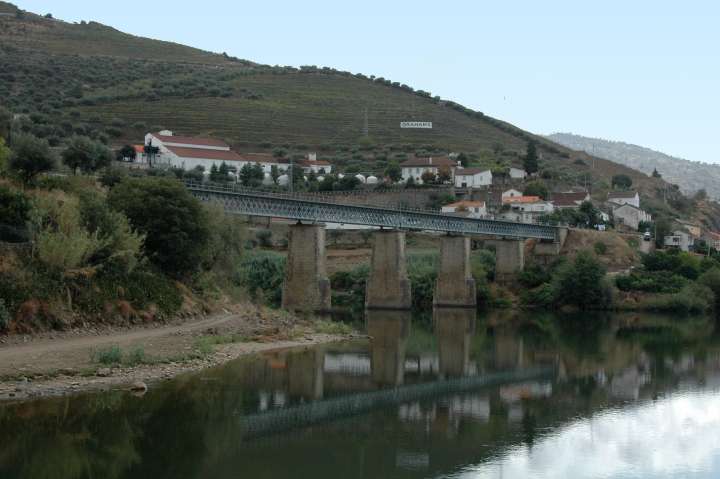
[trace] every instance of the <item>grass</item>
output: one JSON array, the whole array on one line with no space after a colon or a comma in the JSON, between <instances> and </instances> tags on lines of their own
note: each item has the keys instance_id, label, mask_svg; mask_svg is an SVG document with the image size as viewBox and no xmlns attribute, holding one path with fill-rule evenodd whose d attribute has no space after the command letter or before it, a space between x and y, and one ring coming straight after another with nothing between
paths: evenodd
<instances>
[{"instance_id":1,"label":"grass","mask_svg":"<svg viewBox=\"0 0 720 479\"><path fill-rule=\"evenodd\" d=\"M142 346L137 346L125 351L117 345L111 345L111 346L94 351L93 356L94 362L104 366L124 366L131 367L144 364L154 364L159 362L155 359L147 356Z\"/></svg>"},{"instance_id":2,"label":"grass","mask_svg":"<svg viewBox=\"0 0 720 479\"><path fill-rule=\"evenodd\" d=\"M345 335L349 334L353 332L353 328L345 323L333 321L325 320L318 320L313 323L313 329L316 333L332 335Z\"/></svg>"},{"instance_id":3,"label":"grass","mask_svg":"<svg viewBox=\"0 0 720 479\"><path fill-rule=\"evenodd\" d=\"M250 341L249 337L237 334L228 334L226 335L212 335L202 336L196 339L194 345L194 350L198 352L200 355L205 356L212 353L217 345L230 344Z\"/></svg>"}]
</instances>

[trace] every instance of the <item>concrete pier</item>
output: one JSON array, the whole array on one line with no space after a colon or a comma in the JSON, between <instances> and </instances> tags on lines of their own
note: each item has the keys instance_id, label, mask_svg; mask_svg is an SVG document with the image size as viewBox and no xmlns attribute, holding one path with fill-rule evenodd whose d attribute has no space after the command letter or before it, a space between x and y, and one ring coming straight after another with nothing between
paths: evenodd
<instances>
[{"instance_id":1,"label":"concrete pier","mask_svg":"<svg viewBox=\"0 0 720 479\"><path fill-rule=\"evenodd\" d=\"M369 309L409 309L411 305L411 291L410 282L407 275L405 245L405 232L390 230L380 230L373 233L373 248L369 275L367 283L365 306Z\"/></svg>"},{"instance_id":2,"label":"concrete pier","mask_svg":"<svg viewBox=\"0 0 720 479\"><path fill-rule=\"evenodd\" d=\"M366 327L368 336L370 336L371 372L372 379L375 384L389 386L397 386L404 383L404 374L406 342L410 332L411 318L411 311L395 310L376 310L366 310Z\"/></svg>"},{"instance_id":3,"label":"concrete pier","mask_svg":"<svg viewBox=\"0 0 720 479\"><path fill-rule=\"evenodd\" d=\"M444 236L441 241L439 268L434 293L433 304L437 307L475 307L477 303L476 298L476 285L470 270L470 238L458 236Z\"/></svg>"},{"instance_id":4,"label":"concrete pier","mask_svg":"<svg viewBox=\"0 0 720 479\"><path fill-rule=\"evenodd\" d=\"M323 226L298 224L290 226L289 242L285 278L282 294L282 307L288 310L306 312L317 312L328 311L331 306L331 295L330 284L326 270L325 241L325 230Z\"/></svg>"},{"instance_id":5,"label":"concrete pier","mask_svg":"<svg viewBox=\"0 0 720 479\"><path fill-rule=\"evenodd\" d=\"M461 377L469 374L469 356L471 339L476 327L476 310L467 308L434 308L433 313L433 325L438 344L439 366L440 373L443 378L454 377Z\"/></svg>"},{"instance_id":6,"label":"concrete pier","mask_svg":"<svg viewBox=\"0 0 720 479\"><path fill-rule=\"evenodd\" d=\"M519 273L524 269L524 240L511 240L493 240L488 243L495 245L496 253L496 260L495 281L499 283L505 283L514 281Z\"/></svg>"}]
</instances>

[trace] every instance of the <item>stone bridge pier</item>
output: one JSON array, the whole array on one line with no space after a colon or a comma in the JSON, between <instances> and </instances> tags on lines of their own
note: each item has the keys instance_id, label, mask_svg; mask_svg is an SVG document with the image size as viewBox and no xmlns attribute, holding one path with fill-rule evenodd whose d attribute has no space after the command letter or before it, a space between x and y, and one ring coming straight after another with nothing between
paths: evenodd
<instances>
[{"instance_id":1,"label":"stone bridge pier","mask_svg":"<svg viewBox=\"0 0 720 479\"><path fill-rule=\"evenodd\" d=\"M439 370L442 377L462 377L468 374L469 364L470 342L476 328L476 310L467 308L434 308L433 313L433 326L438 346Z\"/></svg>"},{"instance_id":2,"label":"stone bridge pier","mask_svg":"<svg viewBox=\"0 0 720 479\"><path fill-rule=\"evenodd\" d=\"M380 230L373 233L373 248L369 276L367 282L365 305L367 309L411 309L411 288L407 273L405 245L405 232L393 230Z\"/></svg>"},{"instance_id":3,"label":"stone bridge pier","mask_svg":"<svg viewBox=\"0 0 720 479\"><path fill-rule=\"evenodd\" d=\"M411 312L406 310L376 310L366 310L366 325L367 333L370 338L371 366L371 374L373 382L380 385L398 386L404 383L404 375L406 344L410 332L411 320Z\"/></svg>"},{"instance_id":4,"label":"stone bridge pier","mask_svg":"<svg viewBox=\"0 0 720 479\"><path fill-rule=\"evenodd\" d=\"M439 268L435 288L433 302L435 307L475 307L477 303L476 296L476 285L470 269L470 238L466 237L448 235L441 239Z\"/></svg>"},{"instance_id":5,"label":"stone bridge pier","mask_svg":"<svg viewBox=\"0 0 720 479\"><path fill-rule=\"evenodd\" d=\"M282 307L287 310L305 312L322 312L330 310L331 304L331 291L326 269L325 240L325 228L321 225L298 224L290 226L287 262L282 294Z\"/></svg>"},{"instance_id":6,"label":"stone bridge pier","mask_svg":"<svg viewBox=\"0 0 720 479\"><path fill-rule=\"evenodd\" d=\"M519 273L524 269L524 255L525 241L514 239L502 239L500 240L492 240L487 243L495 246L496 256L496 260L495 281L499 283L506 283L514 281Z\"/></svg>"}]
</instances>

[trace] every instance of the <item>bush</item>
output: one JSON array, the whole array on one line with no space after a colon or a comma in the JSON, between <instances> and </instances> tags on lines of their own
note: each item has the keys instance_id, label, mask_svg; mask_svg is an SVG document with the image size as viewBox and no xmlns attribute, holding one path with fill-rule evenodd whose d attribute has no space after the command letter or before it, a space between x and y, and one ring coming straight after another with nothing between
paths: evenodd
<instances>
[{"instance_id":1,"label":"bush","mask_svg":"<svg viewBox=\"0 0 720 479\"><path fill-rule=\"evenodd\" d=\"M39 174L53 169L55 165L55 157L50 148L48 142L29 134L14 135L11 147L13 152L10 158L9 166L25 183L29 183Z\"/></svg>"},{"instance_id":2,"label":"bush","mask_svg":"<svg viewBox=\"0 0 720 479\"><path fill-rule=\"evenodd\" d=\"M210 231L207 214L199 202L180 184L172 180L161 178L132 178L117 185L110 193L108 199L110 206L126 215L135 229L146 236L144 250L149 259L163 271L176 277L184 276L197 271L205 255L210 236Z\"/></svg>"},{"instance_id":3,"label":"bush","mask_svg":"<svg viewBox=\"0 0 720 479\"><path fill-rule=\"evenodd\" d=\"M258 243L261 247L265 247L267 248L272 247L272 231L265 229L256 232L256 238Z\"/></svg>"},{"instance_id":4,"label":"bush","mask_svg":"<svg viewBox=\"0 0 720 479\"><path fill-rule=\"evenodd\" d=\"M652 272L644 271L642 272L634 272L628 275L622 275L615 278L616 285L620 291L639 291L653 293L674 293L678 292L688 284L688 280L684 277L668 271L656 271Z\"/></svg>"},{"instance_id":5,"label":"bush","mask_svg":"<svg viewBox=\"0 0 720 479\"><path fill-rule=\"evenodd\" d=\"M595 242L593 247L596 254L600 255L604 255L607 251L607 246L604 242L600 241L596 241L598 242Z\"/></svg>"},{"instance_id":6,"label":"bush","mask_svg":"<svg viewBox=\"0 0 720 479\"><path fill-rule=\"evenodd\" d=\"M558 270L554 280L557 297L556 301L560 304L576 306L582 310L591 309L601 309L610 305L610 299L607 286L604 282L605 269L591 253L582 250L576 257L574 261L561 266Z\"/></svg>"},{"instance_id":7,"label":"bush","mask_svg":"<svg viewBox=\"0 0 720 479\"><path fill-rule=\"evenodd\" d=\"M120 363L122 359L122 353L120 347L117 345L112 345L112 346L102 349L95 351L94 356L95 361L101 364L106 365L115 365Z\"/></svg>"},{"instance_id":8,"label":"bush","mask_svg":"<svg viewBox=\"0 0 720 479\"><path fill-rule=\"evenodd\" d=\"M551 281L552 277L550 271L538 264L534 263L527 266L519 273L518 278L520 284L528 288L535 288L543 284Z\"/></svg>"},{"instance_id":9,"label":"bush","mask_svg":"<svg viewBox=\"0 0 720 479\"><path fill-rule=\"evenodd\" d=\"M702 285L710 289L713 293L715 297L715 309L719 311L720 301L720 268L716 267L713 267L701 275L698 279L698 284Z\"/></svg>"},{"instance_id":10,"label":"bush","mask_svg":"<svg viewBox=\"0 0 720 479\"><path fill-rule=\"evenodd\" d=\"M18 227L23 227L28 220L28 214L31 208L30 202L27 196L20 191L13 190L3 185L0 185L0 224L3 224Z\"/></svg>"},{"instance_id":11,"label":"bush","mask_svg":"<svg viewBox=\"0 0 720 479\"><path fill-rule=\"evenodd\" d=\"M679 313L677 314L704 313L714 305L715 301L715 297L712 291L708 287L697 284L690 284L677 293L662 295L646 300L643 304L645 308L653 311Z\"/></svg>"},{"instance_id":12,"label":"bush","mask_svg":"<svg viewBox=\"0 0 720 479\"><path fill-rule=\"evenodd\" d=\"M431 309L432 307L438 264L438 256L433 253L408 254L408 276L411 284L412 298L413 306L418 309Z\"/></svg>"},{"instance_id":13,"label":"bush","mask_svg":"<svg viewBox=\"0 0 720 479\"><path fill-rule=\"evenodd\" d=\"M62 153L63 163L69 167L74 172L78 169L85 173L96 171L102 168L109 166L112 161L113 157L111 150L101 143L84 136L76 136L71 139L67 147Z\"/></svg>"},{"instance_id":14,"label":"bush","mask_svg":"<svg viewBox=\"0 0 720 479\"><path fill-rule=\"evenodd\" d=\"M252 299L255 300L262 297L269 304L276 307L280 305L282 297L282 286L285 274L285 258L277 254L266 252L249 254L242 260L239 273L238 283L246 288Z\"/></svg>"}]
</instances>

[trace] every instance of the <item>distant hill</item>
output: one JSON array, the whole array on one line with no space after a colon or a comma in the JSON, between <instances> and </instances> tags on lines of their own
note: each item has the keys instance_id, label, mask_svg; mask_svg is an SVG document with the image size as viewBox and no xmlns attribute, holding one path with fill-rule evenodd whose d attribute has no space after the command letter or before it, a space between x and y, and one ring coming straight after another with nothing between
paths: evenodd
<instances>
[{"instance_id":1,"label":"distant hill","mask_svg":"<svg viewBox=\"0 0 720 479\"><path fill-rule=\"evenodd\" d=\"M482 113L388 79L317 67L272 67L172 43L133 36L95 22L70 23L22 11L7 2L0 2L0 55L0 103L17 115L20 128L47 139L58 147L71 135L88 135L114 146L141 141L145 132L167 128L183 134L216 136L225 140L239 151L268 151L280 147L295 155L312 149L344 171L382 171L389 161L417 154L468 153L474 165L519 165L529 141L537 141L544 175L560 186L607 184L613 174L628 174L640 190L653 195L661 182L622 165L574 151ZM432 121L433 129L400 129L401 121Z\"/></svg>"},{"instance_id":2,"label":"distant hill","mask_svg":"<svg viewBox=\"0 0 720 479\"><path fill-rule=\"evenodd\" d=\"M648 148L626 143L586 137L567 133L556 133L546 137L553 141L575 150L584 151L595 156L607 159L624 165L647 174L651 174L655 168L667 182L678 185L685 194L693 194L703 188L710 197L716 199L720 198L720 165L695 162L671 156Z\"/></svg>"}]
</instances>

